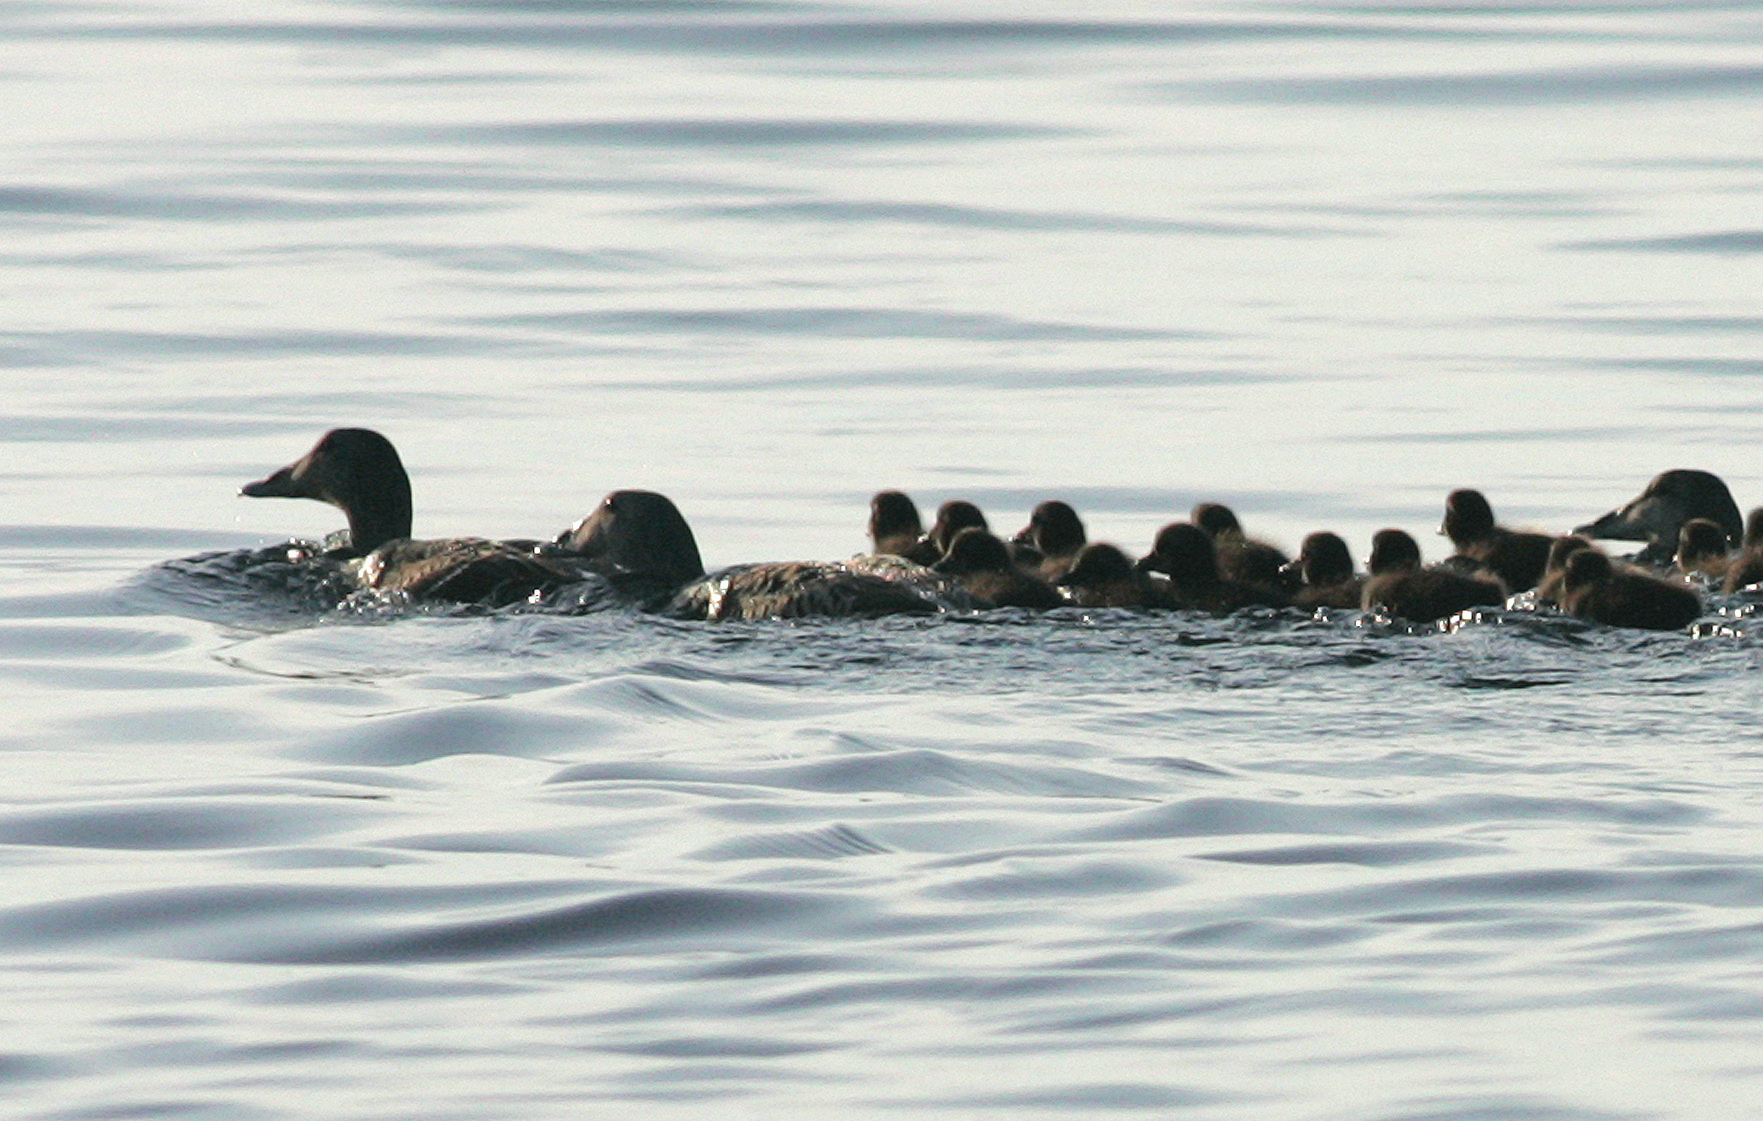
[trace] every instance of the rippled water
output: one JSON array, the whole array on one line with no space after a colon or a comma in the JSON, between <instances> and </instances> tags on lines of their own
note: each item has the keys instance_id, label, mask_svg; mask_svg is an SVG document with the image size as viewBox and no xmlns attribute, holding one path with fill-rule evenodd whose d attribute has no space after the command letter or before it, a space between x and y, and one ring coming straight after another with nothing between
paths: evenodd
<instances>
[{"instance_id":1,"label":"rippled water","mask_svg":"<svg viewBox=\"0 0 1763 1121\"><path fill-rule=\"evenodd\" d=\"M1284 545L1326 526L1363 548L1384 524L1430 535L1450 488L1480 486L1505 521L1561 530L1610 508L1668 466L1720 472L1745 508L1763 497L1748 445L1757 427L1763 10L1756 4L1084 4L1045 13L977 3L176 3L3 5L5 414L0 420L0 840L7 880L0 1090L15 1118L1040 1117L1690 1119L1763 1115L1763 757L1754 728L1762 645L1751 605L1719 599L1692 632L1646 635L1509 610L1430 631L1341 616L1084 613L705 625L628 614L329 613L166 579L164 560L338 529L333 509L234 496L336 423L387 431L415 474L418 534L550 535L618 486L677 498L711 563L851 554L874 489L978 500L1008 532L1044 497L1072 501L1096 535L1141 550L1158 524L1214 498Z\"/></svg>"}]
</instances>

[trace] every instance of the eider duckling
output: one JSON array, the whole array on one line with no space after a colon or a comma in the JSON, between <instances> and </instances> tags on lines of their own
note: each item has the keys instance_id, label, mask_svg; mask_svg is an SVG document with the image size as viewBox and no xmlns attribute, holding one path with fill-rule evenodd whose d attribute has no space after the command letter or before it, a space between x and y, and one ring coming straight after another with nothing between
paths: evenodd
<instances>
[{"instance_id":1,"label":"eider duckling","mask_svg":"<svg viewBox=\"0 0 1763 1121\"><path fill-rule=\"evenodd\" d=\"M1013 607L1042 610L1068 605L1068 601L1053 587L1038 576L1020 568L1011 558L1006 543L983 528L969 527L956 534L945 556L931 567L932 571L958 580L968 593L987 607Z\"/></svg>"},{"instance_id":2,"label":"eider duckling","mask_svg":"<svg viewBox=\"0 0 1763 1121\"><path fill-rule=\"evenodd\" d=\"M1485 569L1498 576L1510 592L1518 593L1535 587L1544 572L1552 539L1547 534L1510 530L1498 525L1488 500L1476 489L1460 489L1449 493L1440 533L1449 537L1456 549L1456 554L1474 568Z\"/></svg>"},{"instance_id":3,"label":"eider duckling","mask_svg":"<svg viewBox=\"0 0 1763 1121\"><path fill-rule=\"evenodd\" d=\"M1124 552L1112 544L1098 542L1085 545L1078 553L1069 568L1052 582L1066 590L1075 605L1090 608L1142 608L1171 606L1169 599Z\"/></svg>"},{"instance_id":4,"label":"eider duckling","mask_svg":"<svg viewBox=\"0 0 1763 1121\"><path fill-rule=\"evenodd\" d=\"M348 541L325 556L348 563L347 570L363 588L404 593L410 598L504 606L527 599L534 593L582 580L585 574L563 561L534 555L532 547L475 538L411 540L412 506L410 480L392 443L377 431L361 428L339 428L328 431L304 457L264 478L244 485L240 494L253 497L300 497L326 502L341 509L349 522Z\"/></svg>"},{"instance_id":5,"label":"eider duckling","mask_svg":"<svg viewBox=\"0 0 1763 1121\"><path fill-rule=\"evenodd\" d=\"M1285 568L1291 561L1283 550L1265 542L1247 537L1234 511L1226 505L1212 502L1201 502L1190 513L1190 521L1204 530L1214 543L1221 572L1226 579L1289 592L1293 574Z\"/></svg>"},{"instance_id":6,"label":"eider duckling","mask_svg":"<svg viewBox=\"0 0 1763 1121\"><path fill-rule=\"evenodd\" d=\"M594 512L559 537L556 544L637 598L643 606L679 618L712 620L844 616L871 617L900 614L932 614L942 609L947 584L921 567L893 557L857 558L850 562L777 562L734 566L706 576L692 530L671 500L655 492L623 489L607 495Z\"/></svg>"},{"instance_id":7,"label":"eider duckling","mask_svg":"<svg viewBox=\"0 0 1763 1121\"><path fill-rule=\"evenodd\" d=\"M930 562L922 561L917 554L910 558L925 563L933 563L946 554L954 538L964 529L975 528L989 532L989 525L982 511L972 502L957 499L945 502L939 507L936 518L925 537L931 552Z\"/></svg>"},{"instance_id":8,"label":"eider duckling","mask_svg":"<svg viewBox=\"0 0 1763 1121\"><path fill-rule=\"evenodd\" d=\"M1221 571L1214 540L1199 526L1189 521L1166 524L1157 535L1151 552L1137 562L1140 571L1162 573L1169 578L1168 596L1172 605L1180 608L1217 613L1226 613L1249 606L1284 607L1290 601L1269 586L1230 579Z\"/></svg>"},{"instance_id":9,"label":"eider duckling","mask_svg":"<svg viewBox=\"0 0 1763 1121\"><path fill-rule=\"evenodd\" d=\"M1722 585L1722 592L1732 594L1742 589L1763 581L1763 507L1757 507L1750 512L1746 519L1742 551L1732 559Z\"/></svg>"},{"instance_id":10,"label":"eider duckling","mask_svg":"<svg viewBox=\"0 0 1763 1121\"><path fill-rule=\"evenodd\" d=\"M1355 610L1360 608L1365 577L1356 574L1347 543L1337 534L1324 531L1310 534L1303 540L1298 557L1286 565L1287 571L1296 572L1303 582L1292 594L1293 605L1305 609L1313 609L1321 607Z\"/></svg>"},{"instance_id":11,"label":"eider duckling","mask_svg":"<svg viewBox=\"0 0 1763 1121\"><path fill-rule=\"evenodd\" d=\"M1676 552L1673 559L1675 574L1686 577L1696 575L1716 587L1723 581L1733 559L1724 532L1719 525L1709 519L1697 517L1686 521L1680 529Z\"/></svg>"},{"instance_id":12,"label":"eider duckling","mask_svg":"<svg viewBox=\"0 0 1763 1121\"><path fill-rule=\"evenodd\" d=\"M1412 536L1400 529L1383 529L1374 535L1368 566L1371 575L1363 588L1361 605L1366 611L1379 610L1413 622L1426 623L1446 618L1467 609L1482 606L1503 606L1507 594L1497 578L1469 576L1437 566L1422 567L1419 546Z\"/></svg>"},{"instance_id":13,"label":"eider duckling","mask_svg":"<svg viewBox=\"0 0 1763 1121\"><path fill-rule=\"evenodd\" d=\"M932 552L935 548L927 543L919 511L910 497L896 489L877 492L871 499L868 529L873 554L902 556L927 565L936 559Z\"/></svg>"},{"instance_id":14,"label":"eider duckling","mask_svg":"<svg viewBox=\"0 0 1763 1121\"><path fill-rule=\"evenodd\" d=\"M1038 504L1031 513L1030 521L1012 540L1012 544L1032 549L1041 575L1044 579L1053 580L1068 571L1087 542L1084 525L1074 509L1064 501L1050 500Z\"/></svg>"},{"instance_id":15,"label":"eider duckling","mask_svg":"<svg viewBox=\"0 0 1763 1121\"><path fill-rule=\"evenodd\" d=\"M1724 481L1707 471L1674 468L1655 477L1635 499L1572 532L1594 538L1646 541L1646 545L1634 558L1636 563L1662 567L1669 564L1678 544L1678 536L1683 523L1695 517L1707 518L1719 525L1727 537L1729 548L1738 546L1743 530L1739 511Z\"/></svg>"},{"instance_id":16,"label":"eider duckling","mask_svg":"<svg viewBox=\"0 0 1763 1121\"><path fill-rule=\"evenodd\" d=\"M1582 536L1570 534L1556 537L1551 543L1544 573L1535 590L1536 603L1557 607L1561 607L1564 599L1564 584L1567 561L1576 552L1595 547L1590 540Z\"/></svg>"},{"instance_id":17,"label":"eider duckling","mask_svg":"<svg viewBox=\"0 0 1763 1121\"><path fill-rule=\"evenodd\" d=\"M1630 567L1617 568L1608 556L1594 548L1574 552L1568 560L1564 582L1564 609L1571 614L1610 626L1674 631L1688 626L1703 614L1700 597L1687 586L1659 578Z\"/></svg>"}]
</instances>

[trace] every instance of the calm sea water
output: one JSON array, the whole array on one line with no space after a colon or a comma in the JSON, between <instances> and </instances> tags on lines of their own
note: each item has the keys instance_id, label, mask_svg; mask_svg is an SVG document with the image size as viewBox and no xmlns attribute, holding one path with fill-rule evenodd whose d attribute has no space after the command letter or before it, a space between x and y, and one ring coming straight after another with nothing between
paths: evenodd
<instances>
[{"instance_id":1,"label":"calm sea water","mask_svg":"<svg viewBox=\"0 0 1763 1121\"><path fill-rule=\"evenodd\" d=\"M544 2L42 3L0 7L5 401L0 423L0 861L0 1099L15 1119L882 1118L1634 1119L1763 1117L1763 741L1755 731L1763 640L1745 604L1724 603L1691 633L1644 635L1507 612L1420 634L1351 617L1082 614L705 626L624 615L314 615L165 580L163 560L338 529L333 509L235 495L338 423L387 431L415 474L418 534L548 535L617 486L667 491L693 521L708 562L837 557L859 550L871 491L977 499L1008 532L1044 497L1071 500L1097 536L1134 548L1202 498L1231 502L1253 532L1293 547L1308 530L1431 532L1450 488L1480 486L1505 521L1560 531L1611 507L1669 466L1720 472L1745 508L1763 499L1758 281L1763 4L1147 4Z\"/></svg>"}]
</instances>

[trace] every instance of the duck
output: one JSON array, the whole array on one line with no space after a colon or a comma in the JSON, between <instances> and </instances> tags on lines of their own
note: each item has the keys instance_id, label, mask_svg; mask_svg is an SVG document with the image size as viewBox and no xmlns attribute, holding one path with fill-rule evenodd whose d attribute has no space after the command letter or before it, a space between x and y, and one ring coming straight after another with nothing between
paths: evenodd
<instances>
[{"instance_id":1,"label":"duck","mask_svg":"<svg viewBox=\"0 0 1763 1121\"><path fill-rule=\"evenodd\" d=\"M1375 533L1368 565L1370 576L1362 590L1361 607L1367 611L1382 610L1395 617L1418 623L1433 622L1475 607L1504 605L1507 591L1496 577L1470 576L1438 566L1422 567L1419 546L1412 536L1401 529L1388 528Z\"/></svg>"},{"instance_id":2,"label":"duck","mask_svg":"<svg viewBox=\"0 0 1763 1121\"><path fill-rule=\"evenodd\" d=\"M1724 579L1733 559L1724 531L1718 524L1708 519L1697 517L1684 522L1680 528L1677 547L1673 560L1673 571L1679 576L1699 578L1718 587Z\"/></svg>"},{"instance_id":3,"label":"duck","mask_svg":"<svg viewBox=\"0 0 1763 1121\"><path fill-rule=\"evenodd\" d=\"M1355 610L1360 608L1365 577L1356 573L1349 549L1344 539L1332 532L1320 531L1307 535L1301 544L1299 556L1285 566L1286 572L1299 574L1302 582L1292 595L1293 605L1304 609L1329 608Z\"/></svg>"},{"instance_id":4,"label":"duck","mask_svg":"<svg viewBox=\"0 0 1763 1121\"><path fill-rule=\"evenodd\" d=\"M1457 489L1447 496L1444 518L1439 533L1449 537L1456 549L1456 555L1471 570L1484 569L1499 577L1511 593L1519 593L1535 587L1545 570L1552 537L1541 533L1511 530L1497 524L1489 502L1481 492L1473 489Z\"/></svg>"},{"instance_id":5,"label":"duck","mask_svg":"<svg viewBox=\"0 0 1763 1121\"><path fill-rule=\"evenodd\" d=\"M1225 613L1251 606L1281 607L1289 605L1289 599L1267 585L1232 579L1221 571L1216 545L1203 528L1191 522L1173 522L1164 526L1157 534L1151 551L1136 563L1140 571L1160 573L1168 577L1168 601L1176 607L1213 613Z\"/></svg>"},{"instance_id":6,"label":"duck","mask_svg":"<svg viewBox=\"0 0 1763 1121\"><path fill-rule=\"evenodd\" d=\"M1085 527L1073 507L1063 501L1050 500L1038 504L1032 511L1028 525L1016 534L1011 543L1033 552L1018 553L1019 564L1025 557L1034 557L1043 578L1053 580L1068 571L1087 542Z\"/></svg>"},{"instance_id":7,"label":"duck","mask_svg":"<svg viewBox=\"0 0 1763 1121\"><path fill-rule=\"evenodd\" d=\"M1594 548L1578 550L1569 557L1565 570L1563 608L1570 614L1610 626L1658 630L1680 630L1702 616L1701 598L1688 585L1663 579L1630 566L1617 567L1605 553Z\"/></svg>"},{"instance_id":8,"label":"duck","mask_svg":"<svg viewBox=\"0 0 1763 1121\"><path fill-rule=\"evenodd\" d=\"M337 506L349 521L346 539L322 555L327 562L340 562L359 590L402 594L411 599L501 607L524 601L547 590L585 579L583 571L567 562L539 555L535 543L502 542L473 537L429 540L412 540L412 493L408 475L391 440L373 429L344 427L327 431L303 457L259 480L243 485L241 496L307 498Z\"/></svg>"},{"instance_id":9,"label":"duck","mask_svg":"<svg viewBox=\"0 0 1763 1121\"><path fill-rule=\"evenodd\" d=\"M934 547L927 544L921 518L917 506L909 496L899 490L885 490L876 493L871 499L868 531L874 555L894 555L913 559L927 565L934 556L924 561L925 549Z\"/></svg>"},{"instance_id":10,"label":"duck","mask_svg":"<svg viewBox=\"0 0 1763 1121\"><path fill-rule=\"evenodd\" d=\"M1016 607L1034 610L1046 610L1068 605L1069 601L1055 588L1037 574L1024 570L1011 558L1008 547L1000 538L984 529L970 526L955 535L945 556L931 567L932 571L958 580L966 592L988 608Z\"/></svg>"},{"instance_id":11,"label":"duck","mask_svg":"<svg viewBox=\"0 0 1763 1121\"><path fill-rule=\"evenodd\" d=\"M1564 599L1564 585L1566 565L1573 553L1595 547L1592 541L1582 535L1568 534L1555 537L1551 543L1543 575L1534 591L1534 598L1538 604L1561 607Z\"/></svg>"},{"instance_id":12,"label":"duck","mask_svg":"<svg viewBox=\"0 0 1763 1121\"><path fill-rule=\"evenodd\" d=\"M1721 586L1723 593L1732 594L1763 581L1763 507L1755 507L1749 513L1746 519L1741 551L1730 563Z\"/></svg>"},{"instance_id":13,"label":"duck","mask_svg":"<svg viewBox=\"0 0 1763 1121\"><path fill-rule=\"evenodd\" d=\"M1117 546L1102 541L1084 545L1068 568L1051 582L1065 591L1077 606L1089 608L1145 608L1171 606L1169 597Z\"/></svg>"},{"instance_id":14,"label":"duck","mask_svg":"<svg viewBox=\"0 0 1763 1121\"><path fill-rule=\"evenodd\" d=\"M844 562L774 562L738 565L707 575L692 529L671 499L657 492L629 489L610 492L589 515L559 535L555 546L617 584L636 605L676 618L713 621L824 616L871 617L906 614L933 615L953 605L958 591L947 581L902 558L889 556L860 557Z\"/></svg>"},{"instance_id":15,"label":"duck","mask_svg":"<svg viewBox=\"0 0 1763 1121\"><path fill-rule=\"evenodd\" d=\"M1204 530L1214 543L1221 572L1226 578L1247 584L1259 584L1273 589L1290 590L1292 573L1287 570L1290 559L1283 550L1265 542L1247 537L1236 514L1229 506L1214 502L1200 502L1190 512L1190 521Z\"/></svg>"},{"instance_id":16,"label":"duck","mask_svg":"<svg viewBox=\"0 0 1763 1121\"><path fill-rule=\"evenodd\" d=\"M947 553L949 547L955 537L965 528L976 528L990 532L987 520L978 506L967 500L955 499L943 503L938 509L936 518L926 535L927 553L916 553L909 558L923 564L930 565Z\"/></svg>"},{"instance_id":17,"label":"duck","mask_svg":"<svg viewBox=\"0 0 1763 1121\"><path fill-rule=\"evenodd\" d=\"M1633 559L1637 563L1662 568L1671 563L1683 523L1695 517L1707 518L1721 527L1729 547L1738 547L1744 530L1738 508L1726 484L1717 476L1704 470L1672 469L1655 476L1635 499L1572 531L1596 539L1633 540L1647 543Z\"/></svg>"}]
</instances>

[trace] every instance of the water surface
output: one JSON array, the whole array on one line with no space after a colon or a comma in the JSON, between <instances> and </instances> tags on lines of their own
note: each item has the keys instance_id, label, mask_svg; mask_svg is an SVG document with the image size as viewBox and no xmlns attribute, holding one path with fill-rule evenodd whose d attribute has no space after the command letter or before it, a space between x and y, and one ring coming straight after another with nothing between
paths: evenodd
<instances>
[{"instance_id":1,"label":"water surface","mask_svg":"<svg viewBox=\"0 0 1763 1121\"><path fill-rule=\"evenodd\" d=\"M1332 527L1362 551L1385 524L1432 538L1449 489L1481 487L1505 521L1561 531L1607 510L1669 466L1717 471L1746 508L1763 494L1747 445L1759 422L1755 103L1763 72L1756 4L1084 4L1044 14L984 3L154 3L7 5L1 271L8 406L0 420L1 857L10 865L0 1088L16 1118L549 1118L638 1109L646 1116L1648 1119L1757 1116L1762 922L1756 621L1748 604L1719 600L1694 630L1655 636L1506 611L1423 632L1356 617L1085 614L696 625L628 614L324 613L162 581L164 560L338 529L333 509L235 495L338 423L385 430L414 473L420 535L549 536L618 486L672 494L712 564L854 553L873 490L978 501L1007 533L1043 498L1072 501L1095 535L1137 550L1199 500L1222 500L1276 543Z\"/></svg>"}]
</instances>

